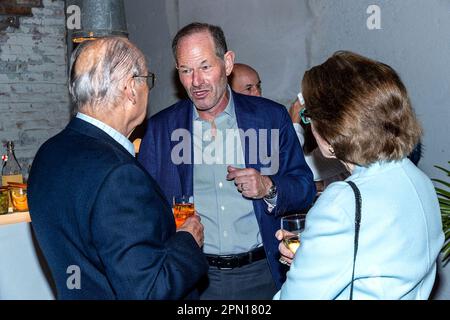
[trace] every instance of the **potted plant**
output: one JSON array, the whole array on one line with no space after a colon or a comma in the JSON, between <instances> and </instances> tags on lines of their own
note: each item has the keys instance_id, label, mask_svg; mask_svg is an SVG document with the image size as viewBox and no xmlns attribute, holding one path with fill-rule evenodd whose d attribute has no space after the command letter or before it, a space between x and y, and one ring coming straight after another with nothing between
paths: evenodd
<instances>
[{"instance_id":1,"label":"potted plant","mask_svg":"<svg viewBox=\"0 0 450 320\"><path fill-rule=\"evenodd\" d=\"M446 181L439 179L431 179L438 185L435 187L438 197L441 211L442 219L443 229L445 236L445 240L444 245L442 249L443 257L443 261L445 265L449 262L450 258L450 181L449 179L450 175L450 171L444 168L439 166L434 166L445 173L447 177ZM447 163L450 164L450 161Z\"/></svg>"}]
</instances>

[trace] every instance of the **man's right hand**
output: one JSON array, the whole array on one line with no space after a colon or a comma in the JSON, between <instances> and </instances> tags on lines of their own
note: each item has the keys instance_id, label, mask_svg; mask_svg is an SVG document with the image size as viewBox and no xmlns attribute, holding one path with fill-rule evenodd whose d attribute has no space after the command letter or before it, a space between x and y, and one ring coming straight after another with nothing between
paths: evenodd
<instances>
[{"instance_id":1,"label":"man's right hand","mask_svg":"<svg viewBox=\"0 0 450 320\"><path fill-rule=\"evenodd\" d=\"M200 219L201 221L200 216L196 214L196 215L193 216L188 218L177 230L177 232L180 231L185 231L191 233L195 240L199 246L200 247L202 247L204 243L204 226L201 224Z\"/></svg>"}]
</instances>

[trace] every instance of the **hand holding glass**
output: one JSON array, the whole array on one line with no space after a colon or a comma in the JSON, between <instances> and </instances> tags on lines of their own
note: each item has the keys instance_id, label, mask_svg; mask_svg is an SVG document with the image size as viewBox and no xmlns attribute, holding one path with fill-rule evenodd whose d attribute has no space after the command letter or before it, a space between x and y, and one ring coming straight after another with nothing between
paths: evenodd
<instances>
[{"instance_id":1,"label":"hand holding glass","mask_svg":"<svg viewBox=\"0 0 450 320\"><path fill-rule=\"evenodd\" d=\"M174 196L173 199L173 212L176 224L176 228L178 229L186 220L188 218L194 215L195 211L193 197L184 195L182 196Z\"/></svg>"},{"instance_id":2,"label":"hand holding glass","mask_svg":"<svg viewBox=\"0 0 450 320\"><path fill-rule=\"evenodd\" d=\"M281 229L283 233L283 242L288 249L295 254L295 253L300 245L300 235L304 228L305 224L305 220L306 214L295 214L287 216L281 218Z\"/></svg>"}]
</instances>

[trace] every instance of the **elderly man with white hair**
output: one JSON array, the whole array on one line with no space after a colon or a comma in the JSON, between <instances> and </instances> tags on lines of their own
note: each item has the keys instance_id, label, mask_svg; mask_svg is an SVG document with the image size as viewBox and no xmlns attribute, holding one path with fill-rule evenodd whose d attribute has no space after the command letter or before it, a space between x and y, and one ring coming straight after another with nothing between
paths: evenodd
<instances>
[{"instance_id":1,"label":"elderly man with white hair","mask_svg":"<svg viewBox=\"0 0 450 320\"><path fill-rule=\"evenodd\" d=\"M58 299L171 299L192 298L192 291L197 281L207 270L208 266L200 248L203 244L203 227L198 216L191 217L177 231L170 207L157 184L135 159L133 146L126 137L145 119L149 91L153 85L154 75L148 72L144 56L141 51L125 38L111 37L83 43L74 51L71 61L70 82L70 92L79 112L63 131L46 142L39 150L34 160L29 179L29 206L35 232L56 284Z\"/></svg>"}]
</instances>

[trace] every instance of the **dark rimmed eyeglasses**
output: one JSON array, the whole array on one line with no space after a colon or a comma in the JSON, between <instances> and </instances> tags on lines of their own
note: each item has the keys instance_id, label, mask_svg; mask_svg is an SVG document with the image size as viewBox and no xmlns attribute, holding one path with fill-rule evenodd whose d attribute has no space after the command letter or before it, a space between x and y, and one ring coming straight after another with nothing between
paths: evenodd
<instances>
[{"instance_id":1,"label":"dark rimmed eyeglasses","mask_svg":"<svg viewBox=\"0 0 450 320\"><path fill-rule=\"evenodd\" d=\"M302 108L299 113L300 116L302 121L305 125L307 125L311 123L311 118L310 118L308 110L306 108Z\"/></svg>"},{"instance_id":2,"label":"dark rimmed eyeglasses","mask_svg":"<svg viewBox=\"0 0 450 320\"><path fill-rule=\"evenodd\" d=\"M153 88L155 83L155 79L156 77L154 73L150 72L149 71L148 75L134 75L133 78L146 78L147 85L149 89L149 90Z\"/></svg>"}]
</instances>

